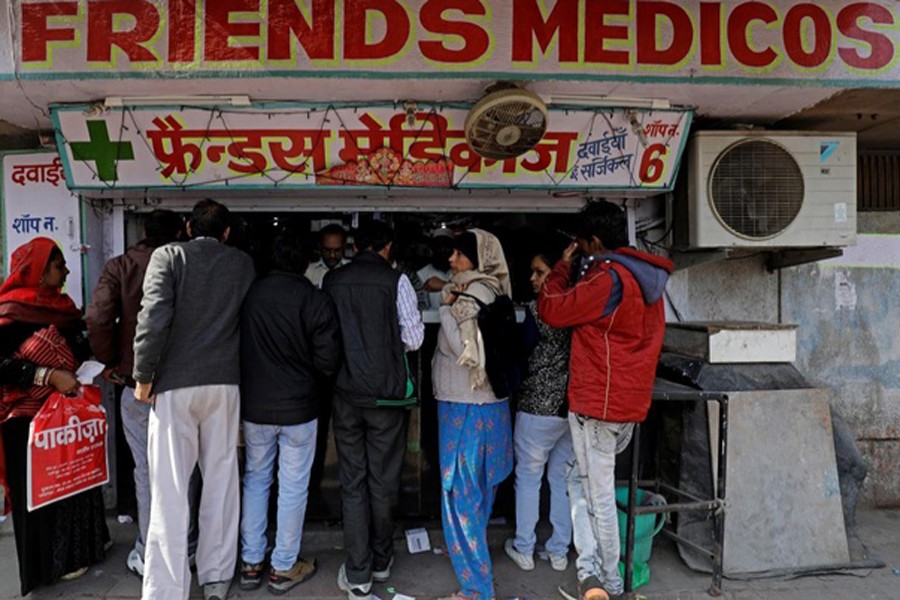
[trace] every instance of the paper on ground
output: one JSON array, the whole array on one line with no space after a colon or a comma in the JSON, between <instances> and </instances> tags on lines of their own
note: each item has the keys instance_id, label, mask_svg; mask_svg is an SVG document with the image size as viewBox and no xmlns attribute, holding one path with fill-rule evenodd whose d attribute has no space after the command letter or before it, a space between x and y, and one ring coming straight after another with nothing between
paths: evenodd
<instances>
[{"instance_id":1,"label":"paper on ground","mask_svg":"<svg viewBox=\"0 0 900 600\"><path fill-rule=\"evenodd\" d=\"M413 554L427 551L431 549L430 542L427 530L424 528L417 528L415 529L410 529L405 532L407 541L408 551Z\"/></svg>"}]
</instances>

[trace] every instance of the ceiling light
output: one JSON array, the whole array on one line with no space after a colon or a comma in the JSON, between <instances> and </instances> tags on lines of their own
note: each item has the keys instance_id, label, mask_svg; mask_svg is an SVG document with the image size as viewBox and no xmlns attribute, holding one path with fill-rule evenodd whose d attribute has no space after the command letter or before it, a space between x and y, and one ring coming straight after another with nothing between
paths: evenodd
<instances>
[{"instance_id":1,"label":"ceiling light","mask_svg":"<svg viewBox=\"0 0 900 600\"><path fill-rule=\"evenodd\" d=\"M672 108L668 99L646 98L622 97L599 95L577 94L551 94L546 99L547 103L553 105L572 105L601 108L638 108L663 110Z\"/></svg>"},{"instance_id":2,"label":"ceiling light","mask_svg":"<svg viewBox=\"0 0 900 600\"><path fill-rule=\"evenodd\" d=\"M249 96L243 95L204 95L200 96L147 96L125 97L107 97L104 102L105 108L118 108L128 106L159 106L178 105L197 106L222 105L247 107L251 104Z\"/></svg>"}]
</instances>

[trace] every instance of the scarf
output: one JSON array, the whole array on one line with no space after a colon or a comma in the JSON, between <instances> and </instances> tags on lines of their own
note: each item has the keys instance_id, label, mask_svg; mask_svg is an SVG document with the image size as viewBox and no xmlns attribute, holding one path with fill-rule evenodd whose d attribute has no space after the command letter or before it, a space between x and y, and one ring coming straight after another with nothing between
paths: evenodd
<instances>
[{"instance_id":1,"label":"scarf","mask_svg":"<svg viewBox=\"0 0 900 600\"><path fill-rule=\"evenodd\" d=\"M9 275L0 288L0 327L15 322L22 322L43 325L55 325L61 328L74 327L81 318L81 314L70 297L59 290L40 287L40 282L48 264L51 253L57 246L53 240L45 237L37 237L13 251L10 263Z\"/></svg>"},{"instance_id":2,"label":"scarf","mask_svg":"<svg viewBox=\"0 0 900 600\"><path fill-rule=\"evenodd\" d=\"M498 295L505 294L511 297L511 287L508 268L501 244L493 234L480 229L472 229L477 241L478 261L477 270L462 271L453 275L450 282L444 289L445 295L458 286L487 305L492 303ZM459 324L464 349L456 363L470 370L470 389L482 388L487 382L487 374L485 370L485 353L483 339L477 324L477 317L480 307L474 299L460 296L451 307L451 313Z\"/></svg>"}]
</instances>

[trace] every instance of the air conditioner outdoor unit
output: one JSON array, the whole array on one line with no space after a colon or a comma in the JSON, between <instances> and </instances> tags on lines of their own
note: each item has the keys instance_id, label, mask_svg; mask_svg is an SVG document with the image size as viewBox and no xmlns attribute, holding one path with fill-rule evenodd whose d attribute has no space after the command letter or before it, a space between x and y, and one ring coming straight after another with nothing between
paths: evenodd
<instances>
[{"instance_id":1,"label":"air conditioner outdoor unit","mask_svg":"<svg viewBox=\"0 0 900 600\"><path fill-rule=\"evenodd\" d=\"M848 246L856 243L856 137L854 133L749 131L707 131L694 134L690 144L688 188L688 246L694 248L760 247L771 248Z\"/></svg>"}]
</instances>

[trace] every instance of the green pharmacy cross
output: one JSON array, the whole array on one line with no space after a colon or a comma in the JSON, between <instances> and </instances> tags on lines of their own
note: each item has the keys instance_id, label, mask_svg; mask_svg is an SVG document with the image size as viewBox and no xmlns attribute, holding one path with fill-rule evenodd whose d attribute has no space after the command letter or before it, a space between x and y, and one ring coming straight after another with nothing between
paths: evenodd
<instances>
[{"instance_id":1,"label":"green pharmacy cross","mask_svg":"<svg viewBox=\"0 0 900 600\"><path fill-rule=\"evenodd\" d=\"M90 141L76 142L70 142L73 159L83 161L94 161L98 177L105 182L117 180L117 163L121 160L134 160L134 152L131 142L126 141L112 142L109 137L109 133L105 121L99 120L88 120L86 124Z\"/></svg>"}]
</instances>

